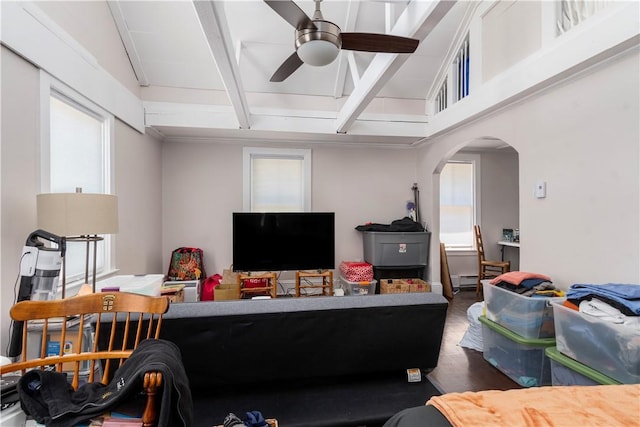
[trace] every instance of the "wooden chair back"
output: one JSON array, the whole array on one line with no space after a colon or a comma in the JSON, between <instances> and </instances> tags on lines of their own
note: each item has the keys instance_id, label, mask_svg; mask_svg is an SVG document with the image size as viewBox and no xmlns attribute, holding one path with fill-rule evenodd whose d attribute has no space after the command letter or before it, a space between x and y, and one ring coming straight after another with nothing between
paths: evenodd
<instances>
[{"instance_id":1,"label":"wooden chair back","mask_svg":"<svg viewBox=\"0 0 640 427\"><path fill-rule=\"evenodd\" d=\"M80 381L81 365L86 370L89 364L88 382L99 381L108 385L113 365L113 371L128 357L143 339L158 339L162 323L162 316L169 309L169 301L167 297L156 297L120 292L106 292L48 301L22 301L15 304L10 310L12 320L25 322L22 335L22 351L19 361L0 367L0 374L21 371L23 375L28 369L37 368L43 369L54 366L55 371L73 373L71 384L76 390ZM145 375L143 386L148 396L143 419L143 425L154 425L156 414L154 397L162 381L160 372L150 372ZM107 349L99 350L97 344L102 333L101 329L106 329L105 334L109 334ZM125 321L124 334L116 335L116 320ZM103 316L108 322L111 315L111 328L101 327ZM52 348L47 345L55 340L59 344L52 355ZM102 370L102 376L95 380L96 364L100 364L98 371ZM35 332L37 339L29 339L29 334ZM34 349L29 348L31 344L38 347ZM87 335L87 328L93 331ZM95 322L95 330L90 326Z\"/></svg>"},{"instance_id":2,"label":"wooden chair back","mask_svg":"<svg viewBox=\"0 0 640 427\"><path fill-rule=\"evenodd\" d=\"M478 276L476 288L476 294L479 295L482 291L482 280L493 277L496 277L509 271L510 269L510 262L506 261L495 261L486 259L483 244L481 231L479 225L474 225L474 233L478 259Z\"/></svg>"},{"instance_id":3,"label":"wooden chair back","mask_svg":"<svg viewBox=\"0 0 640 427\"><path fill-rule=\"evenodd\" d=\"M479 225L474 225L474 232L476 249L477 251L478 261L481 262L485 260L485 255L482 238L480 227Z\"/></svg>"}]
</instances>

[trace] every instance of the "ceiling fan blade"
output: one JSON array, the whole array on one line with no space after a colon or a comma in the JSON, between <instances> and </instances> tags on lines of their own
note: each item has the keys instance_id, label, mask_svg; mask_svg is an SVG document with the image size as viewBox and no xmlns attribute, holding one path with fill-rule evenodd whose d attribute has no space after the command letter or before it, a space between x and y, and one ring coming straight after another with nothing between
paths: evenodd
<instances>
[{"instance_id":1,"label":"ceiling fan blade","mask_svg":"<svg viewBox=\"0 0 640 427\"><path fill-rule=\"evenodd\" d=\"M313 22L298 5L292 1L274 0L264 0L267 5L268 5L278 14L295 28L299 30L302 29L318 29Z\"/></svg>"},{"instance_id":2,"label":"ceiling fan blade","mask_svg":"<svg viewBox=\"0 0 640 427\"><path fill-rule=\"evenodd\" d=\"M398 53L412 53L418 48L419 40L405 37L383 34L349 32L341 33L342 43L342 49L351 50L371 52Z\"/></svg>"},{"instance_id":3,"label":"ceiling fan blade","mask_svg":"<svg viewBox=\"0 0 640 427\"><path fill-rule=\"evenodd\" d=\"M296 52L295 52L287 58L274 73L269 82L282 82L299 68L303 63Z\"/></svg>"}]
</instances>

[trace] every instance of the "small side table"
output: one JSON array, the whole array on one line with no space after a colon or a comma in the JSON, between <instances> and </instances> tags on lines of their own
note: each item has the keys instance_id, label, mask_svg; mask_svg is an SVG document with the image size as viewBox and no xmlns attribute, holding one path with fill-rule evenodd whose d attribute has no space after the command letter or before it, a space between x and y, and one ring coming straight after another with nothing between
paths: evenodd
<instances>
[{"instance_id":1,"label":"small side table","mask_svg":"<svg viewBox=\"0 0 640 427\"><path fill-rule=\"evenodd\" d=\"M296 283L295 287L296 291L296 297L301 297L301 289L312 289L317 288L322 289L322 293L319 295L325 296L329 296L333 295L333 272L331 270L323 272L313 272L296 271ZM321 278L322 282L318 284L302 284L300 280L305 278Z\"/></svg>"},{"instance_id":2,"label":"small side table","mask_svg":"<svg viewBox=\"0 0 640 427\"><path fill-rule=\"evenodd\" d=\"M244 295L254 293L268 292L271 297L275 299L277 295L277 277L276 273L265 273L261 274L238 274L238 299L241 299ZM243 286L246 279L267 279L268 285L260 287L256 287L246 288Z\"/></svg>"}]
</instances>

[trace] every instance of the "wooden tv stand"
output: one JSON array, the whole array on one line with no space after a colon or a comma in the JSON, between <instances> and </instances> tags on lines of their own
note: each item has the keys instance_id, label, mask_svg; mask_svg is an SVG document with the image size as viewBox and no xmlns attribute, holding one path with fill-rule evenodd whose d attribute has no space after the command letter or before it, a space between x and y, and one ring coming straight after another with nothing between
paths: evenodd
<instances>
[{"instance_id":1,"label":"wooden tv stand","mask_svg":"<svg viewBox=\"0 0 640 427\"><path fill-rule=\"evenodd\" d=\"M301 289L312 289L317 288L322 290L321 296L333 296L333 272L330 270L322 272L314 272L296 271L296 282L295 287L296 293L296 297L301 297ZM308 278L321 278L322 280L321 284L302 284L300 279L305 279Z\"/></svg>"}]
</instances>

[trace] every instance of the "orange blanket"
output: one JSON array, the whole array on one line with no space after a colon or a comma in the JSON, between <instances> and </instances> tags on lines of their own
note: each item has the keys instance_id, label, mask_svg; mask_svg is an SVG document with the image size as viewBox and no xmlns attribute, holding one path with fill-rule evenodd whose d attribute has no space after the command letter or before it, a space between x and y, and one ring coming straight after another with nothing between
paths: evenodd
<instances>
[{"instance_id":1,"label":"orange blanket","mask_svg":"<svg viewBox=\"0 0 640 427\"><path fill-rule=\"evenodd\" d=\"M483 426L526 427L640 427L640 384L624 385L566 386L541 387L501 391L495 390L476 392L450 393L433 397L426 403L436 407L449 421L455 427Z\"/></svg>"}]
</instances>

